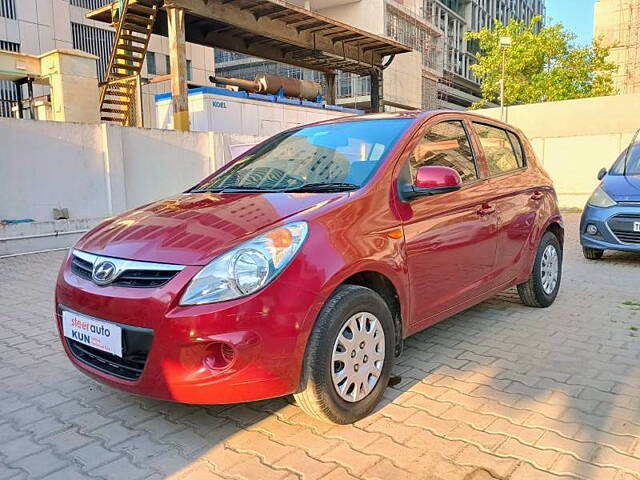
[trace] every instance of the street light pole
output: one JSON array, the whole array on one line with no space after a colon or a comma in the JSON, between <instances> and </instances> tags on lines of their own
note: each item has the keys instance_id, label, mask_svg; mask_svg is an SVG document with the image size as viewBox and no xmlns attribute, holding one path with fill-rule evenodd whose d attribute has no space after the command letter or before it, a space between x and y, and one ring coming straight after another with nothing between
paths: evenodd
<instances>
[{"instance_id":1,"label":"street light pole","mask_svg":"<svg viewBox=\"0 0 640 480\"><path fill-rule=\"evenodd\" d=\"M506 49L512 45L512 37L505 36L500 38L500 45L502 49L502 68L501 77L499 82L500 90L500 115L501 121L505 121L505 80L506 58Z\"/></svg>"}]
</instances>

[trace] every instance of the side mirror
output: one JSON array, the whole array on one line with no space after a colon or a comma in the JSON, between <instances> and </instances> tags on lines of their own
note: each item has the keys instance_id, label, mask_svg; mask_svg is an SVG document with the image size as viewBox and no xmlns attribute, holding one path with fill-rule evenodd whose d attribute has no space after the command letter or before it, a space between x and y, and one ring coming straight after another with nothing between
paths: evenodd
<instances>
[{"instance_id":1,"label":"side mirror","mask_svg":"<svg viewBox=\"0 0 640 480\"><path fill-rule=\"evenodd\" d=\"M606 168L603 168L598 172L597 177L598 180L602 180L607 174L608 172Z\"/></svg>"},{"instance_id":2,"label":"side mirror","mask_svg":"<svg viewBox=\"0 0 640 480\"><path fill-rule=\"evenodd\" d=\"M417 169L414 185L410 185L406 187L403 193L405 198L410 200L417 197L426 196L452 192L460 189L462 184L461 176L452 168L441 166L424 166Z\"/></svg>"}]
</instances>

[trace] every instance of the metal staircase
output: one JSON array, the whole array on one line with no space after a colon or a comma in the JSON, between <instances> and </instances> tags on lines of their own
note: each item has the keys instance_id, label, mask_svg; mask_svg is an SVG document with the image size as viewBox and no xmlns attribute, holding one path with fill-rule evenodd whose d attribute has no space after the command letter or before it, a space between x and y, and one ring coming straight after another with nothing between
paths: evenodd
<instances>
[{"instance_id":1,"label":"metal staircase","mask_svg":"<svg viewBox=\"0 0 640 480\"><path fill-rule=\"evenodd\" d=\"M140 74L157 14L158 8L162 5L162 0L119 0L112 4L112 17L116 26L116 35L104 81L100 85L100 113L102 121L114 122L124 126L142 126L142 112L140 88Z\"/></svg>"}]
</instances>

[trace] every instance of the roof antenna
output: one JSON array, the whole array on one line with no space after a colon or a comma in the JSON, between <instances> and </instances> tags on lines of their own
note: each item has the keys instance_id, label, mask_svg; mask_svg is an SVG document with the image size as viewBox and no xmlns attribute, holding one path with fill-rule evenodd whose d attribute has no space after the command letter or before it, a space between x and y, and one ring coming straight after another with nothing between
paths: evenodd
<instances>
[{"instance_id":1,"label":"roof antenna","mask_svg":"<svg viewBox=\"0 0 640 480\"><path fill-rule=\"evenodd\" d=\"M627 165L629 156L632 149L636 141L637 137L640 132L640 127L636 132L631 142L628 147L625 155L624 164L623 176L627 177L626 176L627 172Z\"/></svg>"}]
</instances>

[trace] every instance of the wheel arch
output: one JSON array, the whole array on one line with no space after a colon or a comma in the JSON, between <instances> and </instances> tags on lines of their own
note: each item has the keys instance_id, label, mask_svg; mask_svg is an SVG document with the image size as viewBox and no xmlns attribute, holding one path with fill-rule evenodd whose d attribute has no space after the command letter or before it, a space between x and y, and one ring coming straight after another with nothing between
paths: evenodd
<instances>
[{"instance_id":1,"label":"wheel arch","mask_svg":"<svg viewBox=\"0 0 640 480\"><path fill-rule=\"evenodd\" d=\"M366 270L355 273L343 281L340 285L359 285L370 289L379 294L383 299L391 312L394 323L395 331L395 340L396 356L400 356L402 351L403 339L403 314L402 307L398 291L391 279L379 272L370 270Z\"/></svg>"},{"instance_id":2,"label":"wheel arch","mask_svg":"<svg viewBox=\"0 0 640 480\"><path fill-rule=\"evenodd\" d=\"M559 242L562 247L564 246L564 239L565 235L564 228L561 223L561 222L557 220L553 220L547 226L543 233L549 231L555 235Z\"/></svg>"},{"instance_id":3,"label":"wheel arch","mask_svg":"<svg viewBox=\"0 0 640 480\"><path fill-rule=\"evenodd\" d=\"M388 276L378 271L370 269L364 269L352 273L341 280L326 297L325 301L332 296L335 291L342 285L353 285L362 286L370 289L379 294L390 309L395 329L395 354L397 358L402 352L404 336L403 315L402 302L398 288ZM305 373L305 365L307 361L307 350L309 342L307 337L304 347L304 352L299 375L297 392L306 383ZM309 329L309 336L313 328L313 324Z\"/></svg>"},{"instance_id":4,"label":"wheel arch","mask_svg":"<svg viewBox=\"0 0 640 480\"><path fill-rule=\"evenodd\" d=\"M564 248L565 232L562 218L559 213L548 218L546 222L540 224L539 229L535 229L529 240L528 253L523 259L523 267L519 276L515 284L526 282L533 270L537 250L541 240L545 233L549 231L555 235L560 244L561 248Z\"/></svg>"}]
</instances>

